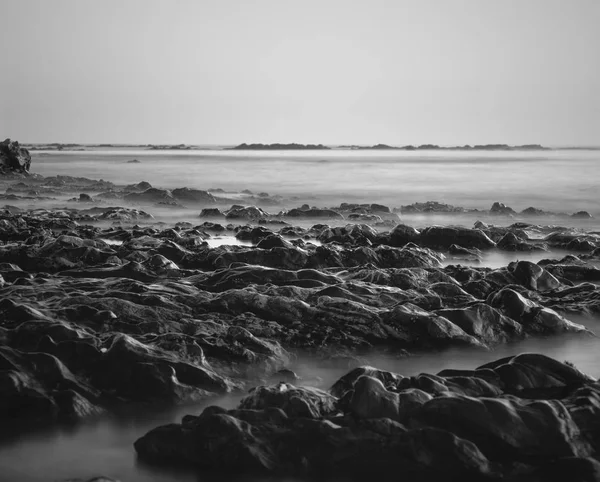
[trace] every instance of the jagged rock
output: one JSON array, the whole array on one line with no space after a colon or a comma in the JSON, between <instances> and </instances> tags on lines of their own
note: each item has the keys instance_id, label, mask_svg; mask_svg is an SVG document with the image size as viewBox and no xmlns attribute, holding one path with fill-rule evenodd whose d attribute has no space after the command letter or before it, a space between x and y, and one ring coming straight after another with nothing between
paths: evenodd
<instances>
[{"instance_id":1,"label":"jagged rock","mask_svg":"<svg viewBox=\"0 0 600 482\"><path fill-rule=\"evenodd\" d=\"M503 215L515 215L516 213L513 209L500 202L494 202L490 210L491 215L492 214Z\"/></svg>"},{"instance_id":2,"label":"jagged rock","mask_svg":"<svg viewBox=\"0 0 600 482\"><path fill-rule=\"evenodd\" d=\"M593 217L586 211L580 211L575 213L570 217L581 219L590 219Z\"/></svg>"},{"instance_id":3,"label":"jagged rock","mask_svg":"<svg viewBox=\"0 0 600 482\"><path fill-rule=\"evenodd\" d=\"M269 214L260 208L253 206L245 206L233 205L229 210L224 213L227 220L228 219L235 219L254 220L258 220L269 216Z\"/></svg>"},{"instance_id":4,"label":"jagged rock","mask_svg":"<svg viewBox=\"0 0 600 482\"><path fill-rule=\"evenodd\" d=\"M145 190L140 192L132 192L124 196L124 200L128 202L135 203L146 203L144 204L153 203L175 203L176 201L171 191L163 189L153 188L149 188Z\"/></svg>"},{"instance_id":5,"label":"jagged rock","mask_svg":"<svg viewBox=\"0 0 600 482\"><path fill-rule=\"evenodd\" d=\"M391 480L390 476L411 480L552 480L550 469L569 479L577 473L592 476L598 472L593 443L600 439L600 425L590 421L599 414L600 387L594 380L570 366L541 355L525 354L498 360L473 370L445 370L438 375L422 374L415 377L404 377L368 367L357 368L335 383L331 394L285 383L257 388L232 411L214 406L205 409L200 416L185 416L181 423L155 428L134 443L139 458L175 465L191 464L210 470L232 469L245 474L250 472L297 476L340 476Z\"/></svg>"},{"instance_id":6,"label":"jagged rock","mask_svg":"<svg viewBox=\"0 0 600 482\"><path fill-rule=\"evenodd\" d=\"M199 217L221 217L225 215L217 208L205 208L201 210Z\"/></svg>"},{"instance_id":7,"label":"jagged rock","mask_svg":"<svg viewBox=\"0 0 600 482\"><path fill-rule=\"evenodd\" d=\"M171 191L173 197L177 200L186 203L193 203L214 204L216 200L213 195L206 191L184 187L185 188L179 188Z\"/></svg>"},{"instance_id":8,"label":"jagged rock","mask_svg":"<svg viewBox=\"0 0 600 482\"><path fill-rule=\"evenodd\" d=\"M446 249L455 244L468 248L475 248L483 250L495 247L495 243L486 235L481 230L475 229L471 229L459 227L451 227L431 226L420 231L419 243L429 247Z\"/></svg>"},{"instance_id":9,"label":"jagged rock","mask_svg":"<svg viewBox=\"0 0 600 482\"><path fill-rule=\"evenodd\" d=\"M18 142L7 139L0 143L0 174L17 173L25 174L29 172L31 161L31 157L27 149L20 147Z\"/></svg>"},{"instance_id":10,"label":"jagged rock","mask_svg":"<svg viewBox=\"0 0 600 482\"><path fill-rule=\"evenodd\" d=\"M291 217L296 218L300 217L305 218L319 218L340 219L344 219L343 215L333 210L327 209L319 209L314 208L310 209L292 209L286 212L285 215L287 217Z\"/></svg>"},{"instance_id":11,"label":"jagged rock","mask_svg":"<svg viewBox=\"0 0 600 482\"><path fill-rule=\"evenodd\" d=\"M390 246L401 247L409 243L419 244L420 234L415 228L406 225L400 224L390 231L389 238L390 238L389 242Z\"/></svg>"}]
</instances>

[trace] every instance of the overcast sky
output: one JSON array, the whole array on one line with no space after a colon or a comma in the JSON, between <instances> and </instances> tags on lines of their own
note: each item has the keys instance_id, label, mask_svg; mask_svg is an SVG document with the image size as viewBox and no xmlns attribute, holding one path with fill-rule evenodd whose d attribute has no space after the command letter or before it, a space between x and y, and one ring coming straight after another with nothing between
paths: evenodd
<instances>
[{"instance_id":1,"label":"overcast sky","mask_svg":"<svg viewBox=\"0 0 600 482\"><path fill-rule=\"evenodd\" d=\"M186 143L233 144L242 142L383 143L397 144L540 143L549 145L600 144L600 1L596 0L193 0L0 0L3 21L0 30L0 135L26 142Z\"/></svg>"}]
</instances>

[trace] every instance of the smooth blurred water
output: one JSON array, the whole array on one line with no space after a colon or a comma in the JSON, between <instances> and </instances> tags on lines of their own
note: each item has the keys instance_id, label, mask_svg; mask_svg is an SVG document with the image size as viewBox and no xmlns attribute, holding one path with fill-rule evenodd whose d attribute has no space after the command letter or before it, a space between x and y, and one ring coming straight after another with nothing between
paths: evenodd
<instances>
[{"instance_id":1,"label":"smooth blurred water","mask_svg":"<svg viewBox=\"0 0 600 482\"><path fill-rule=\"evenodd\" d=\"M350 151L346 150L316 151L229 151L225 150L157 151L133 149L67 152L32 152L32 171L47 176L59 174L101 179L123 184L135 183L145 180L158 187L172 188L185 186L203 189L218 188L237 191L245 189L307 200L311 199L330 206L344 202L380 202L392 207L430 200L471 208L488 209L494 201L504 202L518 211L531 206L553 211L570 213L582 210L600 214L597 192L600 181L600 151L567 150L527 152L521 151L483 152L455 151ZM138 159L140 163L126 163L132 159Z\"/></svg>"}]
</instances>

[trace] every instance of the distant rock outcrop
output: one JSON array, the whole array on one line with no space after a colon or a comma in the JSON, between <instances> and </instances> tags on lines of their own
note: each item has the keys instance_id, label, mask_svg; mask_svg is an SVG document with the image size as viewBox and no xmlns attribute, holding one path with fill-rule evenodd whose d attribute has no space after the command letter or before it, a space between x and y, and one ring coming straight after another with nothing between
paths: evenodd
<instances>
[{"instance_id":1,"label":"distant rock outcrop","mask_svg":"<svg viewBox=\"0 0 600 482\"><path fill-rule=\"evenodd\" d=\"M278 143L270 144L261 144L259 143L249 144L244 143L229 149L234 150L327 150L331 148L326 146L322 144L314 145L316 144L299 144L295 143L283 144Z\"/></svg>"},{"instance_id":2,"label":"distant rock outcrop","mask_svg":"<svg viewBox=\"0 0 600 482\"><path fill-rule=\"evenodd\" d=\"M19 173L23 173L25 174L29 172L31 161L31 157L28 150L19 146L18 142L7 139L0 143L0 174Z\"/></svg>"}]
</instances>

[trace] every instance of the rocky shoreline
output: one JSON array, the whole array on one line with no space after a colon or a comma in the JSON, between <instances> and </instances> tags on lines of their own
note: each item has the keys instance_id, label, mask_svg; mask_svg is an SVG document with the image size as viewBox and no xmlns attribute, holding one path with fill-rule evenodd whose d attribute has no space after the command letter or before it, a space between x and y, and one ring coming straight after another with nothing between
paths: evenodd
<instances>
[{"instance_id":1,"label":"rocky shoreline","mask_svg":"<svg viewBox=\"0 0 600 482\"><path fill-rule=\"evenodd\" d=\"M304 205L270 214L270 206L281 206L282 198L263 193L186 189L163 190L143 182L128 186L66 176L43 178L24 171L0 177L7 203L0 212L0 422L11 432L26 426L77 420L129 407L193 402L214 394L252 390L235 411L212 407L175 425L156 429L135 442L140 458L214 469L314 475L380 477L393 472L408 478L482 480L512 477L516 480L545 480L543 474L572 470L598 473L596 454L599 395L596 381L572 367L540 355L521 355L469 371L407 377L371 368L355 368L328 390L306 387L289 368L299 354L307 354L320 363L350 368L361 364L361 356L375 352L402 356L457 347L485 350L528 337L573 335L584 337L596 336L569 317L600 314L600 232L549 223L554 220L586 222L590 214L558 215L537 210L529 213L550 220L547 224L526 223L527 212L518 213L498 202L485 214L509 225L477 221L472 228L431 225L417 229L403 223L401 215L467 212L460 208L431 202L395 209L377 204L343 204L335 208ZM488 252L545 254L539 263L519 259L501 268L474 266ZM198 222L164 222L153 217L153 209L186 206Z\"/></svg>"}]
</instances>

